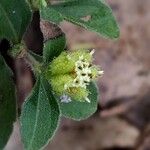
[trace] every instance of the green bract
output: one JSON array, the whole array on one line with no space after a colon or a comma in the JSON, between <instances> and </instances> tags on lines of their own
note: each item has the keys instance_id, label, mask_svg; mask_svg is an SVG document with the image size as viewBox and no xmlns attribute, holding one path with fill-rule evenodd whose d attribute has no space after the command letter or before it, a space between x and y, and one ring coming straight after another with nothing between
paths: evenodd
<instances>
[{"instance_id":1,"label":"green bract","mask_svg":"<svg viewBox=\"0 0 150 150\"><path fill-rule=\"evenodd\" d=\"M89 52L89 51L83 49L72 52L63 52L56 58L52 61L47 69L46 74L46 76L54 91L56 95L62 96L61 97L62 101L71 101L71 98L75 99L79 101L85 101L90 102L89 97L88 99L89 91L87 88L91 81L96 80L98 76L100 76L104 73L98 67L92 64L92 60L93 60L92 56L94 52L94 51Z\"/></svg>"}]
</instances>

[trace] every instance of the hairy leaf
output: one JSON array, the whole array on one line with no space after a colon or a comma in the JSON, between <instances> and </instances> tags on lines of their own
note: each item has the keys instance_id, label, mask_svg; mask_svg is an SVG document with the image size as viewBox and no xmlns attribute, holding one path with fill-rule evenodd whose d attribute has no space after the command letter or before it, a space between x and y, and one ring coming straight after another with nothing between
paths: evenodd
<instances>
[{"instance_id":1,"label":"hairy leaf","mask_svg":"<svg viewBox=\"0 0 150 150\"><path fill-rule=\"evenodd\" d=\"M88 88L90 92L89 98L91 102L92 103L84 102L80 102L76 100L72 100L72 101L68 103L63 103L59 101L61 100L58 100L60 107L61 115L65 117L70 118L74 120L81 120L85 119L89 117L97 110L98 98L98 91L95 83L91 83L88 87Z\"/></svg>"},{"instance_id":2,"label":"hairy leaf","mask_svg":"<svg viewBox=\"0 0 150 150\"><path fill-rule=\"evenodd\" d=\"M19 43L22 38L23 35L26 29L31 17L31 13L29 7L25 1L26 0L0 0L0 38L5 38L13 42L14 43Z\"/></svg>"},{"instance_id":3,"label":"hairy leaf","mask_svg":"<svg viewBox=\"0 0 150 150\"><path fill-rule=\"evenodd\" d=\"M109 6L101 0L73 0L75 1L65 2L49 6L49 10L55 9L54 10L60 13L60 17L68 21L78 25L102 35L102 36L112 38L117 38L119 35L119 29L115 19Z\"/></svg>"},{"instance_id":4,"label":"hairy leaf","mask_svg":"<svg viewBox=\"0 0 150 150\"><path fill-rule=\"evenodd\" d=\"M53 39L49 39L44 45L43 56L45 62L49 62L53 60L53 58L59 56L60 54L64 49L66 45L66 39L64 34L60 36Z\"/></svg>"},{"instance_id":5,"label":"hairy leaf","mask_svg":"<svg viewBox=\"0 0 150 150\"><path fill-rule=\"evenodd\" d=\"M4 60L0 54L0 149L3 149L7 142L11 133L12 133L13 125L14 122L16 118L16 101L15 90L15 86L12 79L12 73L11 71L4 61Z\"/></svg>"},{"instance_id":6,"label":"hairy leaf","mask_svg":"<svg viewBox=\"0 0 150 150\"><path fill-rule=\"evenodd\" d=\"M52 94L50 85L48 83L43 77L39 77L37 81L35 86L30 96L28 97L23 106L21 117L21 133L24 145L25 150L38 150L42 148L47 144L53 135L56 130L59 118L59 109L56 101Z\"/></svg>"},{"instance_id":7,"label":"hairy leaf","mask_svg":"<svg viewBox=\"0 0 150 150\"><path fill-rule=\"evenodd\" d=\"M46 7L45 9L45 7L40 10L40 15L43 20L46 20L54 23L58 23L62 21L63 21L63 17L58 13L60 12L58 12L52 8L50 7Z\"/></svg>"}]
</instances>

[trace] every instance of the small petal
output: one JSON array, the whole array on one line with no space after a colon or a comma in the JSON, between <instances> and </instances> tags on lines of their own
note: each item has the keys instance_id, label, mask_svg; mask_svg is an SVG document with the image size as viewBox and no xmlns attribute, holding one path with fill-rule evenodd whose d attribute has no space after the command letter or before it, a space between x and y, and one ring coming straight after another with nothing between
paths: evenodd
<instances>
[{"instance_id":1,"label":"small petal","mask_svg":"<svg viewBox=\"0 0 150 150\"><path fill-rule=\"evenodd\" d=\"M98 73L100 76L104 74L104 71L98 71Z\"/></svg>"},{"instance_id":2,"label":"small petal","mask_svg":"<svg viewBox=\"0 0 150 150\"><path fill-rule=\"evenodd\" d=\"M72 102L71 101L71 99L68 95L64 94L60 97L61 102L66 103Z\"/></svg>"},{"instance_id":3,"label":"small petal","mask_svg":"<svg viewBox=\"0 0 150 150\"><path fill-rule=\"evenodd\" d=\"M93 49L90 53L90 55L93 55L95 53L95 49Z\"/></svg>"},{"instance_id":4,"label":"small petal","mask_svg":"<svg viewBox=\"0 0 150 150\"><path fill-rule=\"evenodd\" d=\"M88 103L92 103L91 102L87 96L85 99Z\"/></svg>"}]
</instances>

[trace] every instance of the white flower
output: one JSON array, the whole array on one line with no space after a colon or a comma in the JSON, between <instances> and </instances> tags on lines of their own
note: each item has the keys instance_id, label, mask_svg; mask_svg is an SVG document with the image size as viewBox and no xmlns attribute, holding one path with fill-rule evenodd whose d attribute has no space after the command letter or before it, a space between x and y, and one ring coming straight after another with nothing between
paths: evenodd
<instances>
[{"instance_id":1,"label":"white flower","mask_svg":"<svg viewBox=\"0 0 150 150\"><path fill-rule=\"evenodd\" d=\"M60 96L61 94L60 98L61 102L70 102L71 100L71 98L81 101L85 101L90 102L89 98L88 97L90 93L88 86L92 81L97 79L97 78L103 74L103 73L98 66L92 64L93 57L91 56L94 54L94 50L93 50L90 52L83 50L79 51L78 51L71 53L63 52L58 58L54 59L51 65L51 70L49 71L52 76L57 75L56 77L58 77L58 79L57 81L55 77L52 77L51 82L53 88ZM65 63L64 61L65 59ZM62 64L61 62L62 60Z\"/></svg>"}]
</instances>

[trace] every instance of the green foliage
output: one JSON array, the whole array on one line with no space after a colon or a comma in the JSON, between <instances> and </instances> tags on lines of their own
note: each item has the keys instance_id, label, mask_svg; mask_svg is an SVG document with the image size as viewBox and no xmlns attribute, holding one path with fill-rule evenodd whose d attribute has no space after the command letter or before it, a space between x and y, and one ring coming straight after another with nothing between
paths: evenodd
<instances>
[{"instance_id":1,"label":"green foliage","mask_svg":"<svg viewBox=\"0 0 150 150\"><path fill-rule=\"evenodd\" d=\"M23 106L20 120L21 122L21 131L22 139L24 143L24 148L27 150L36 150L41 149L44 145L48 143L51 138L56 130L59 119L59 111L57 103L53 95L52 94L50 85L47 82L43 77L39 77L37 80L36 84L31 94L26 100Z\"/></svg>"},{"instance_id":2,"label":"green foliage","mask_svg":"<svg viewBox=\"0 0 150 150\"><path fill-rule=\"evenodd\" d=\"M47 20L51 22L59 24L62 20L63 22L63 17L58 13L60 12L58 12L52 8L50 7L46 7L45 9L45 7L40 10L40 15L43 20Z\"/></svg>"},{"instance_id":3,"label":"green foliage","mask_svg":"<svg viewBox=\"0 0 150 150\"><path fill-rule=\"evenodd\" d=\"M0 0L0 38L5 38L13 42L14 43L19 43L21 40L24 33L26 29L28 24L29 24L31 17L31 13L29 7L25 1L26 0Z\"/></svg>"},{"instance_id":4,"label":"green foliage","mask_svg":"<svg viewBox=\"0 0 150 150\"><path fill-rule=\"evenodd\" d=\"M47 41L44 45L43 54L43 58L46 63L52 61L54 57L60 56L59 55L64 49L66 45L66 39L64 34L60 36L55 38L56 39L51 39Z\"/></svg>"},{"instance_id":5,"label":"green foliage","mask_svg":"<svg viewBox=\"0 0 150 150\"><path fill-rule=\"evenodd\" d=\"M5 52L0 49L0 52L11 55L15 59L21 55L32 68L32 70L37 78L36 83L32 91L23 104L21 116L20 120L21 124L21 134L25 150L38 150L43 148L50 140L53 136L58 126L60 115L75 120L82 120L88 118L96 111L97 107L99 93L96 85L93 81L91 84L89 79L90 86L89 84L86 99L79 101L79 97L75 92L73 88L71 92L75 95L72 99L69 103L60 102L60 96L56 95L56 92L53 87L52 80L48 82L45 78L48 69L54 58L59 56L62 51L64 51L66 44L65 33L53 39L48 39L43 45L43 55L38 55L27 49L26 45L22 42L22 38L31 19L31 17L35 10L39 10L40 14L40 19L54 23L58 26L64 20L68 21L87 29L95 32L105 37L112 38L118 38L119 34L119 29L111 10L104 0L65 0L48 6L47 4L48 0L0 0L0 39L5 39L13 43L11 51ZM11 71L0 54L0 135L0 149L3 149L8 140L13 128L13 123L16 118L16 107L15 86L13 83ZM67 67L63 61L59 61L64 65L59 65L58 69L55 64L56 72L65 72L66 69L72 67L69 62ZM86 68L91 68L92 64L87 64L84 60L80 60L80 64L75 66L82 71ZM73 69L70 73L73 79L77 77L74 73L76 68L73 65ZM55 78L54 71L50 70L51 75ZM90 73L86 72L90 80L92 77ZM77 93L83 94L79 87ZM98 76L101 72L101 70L97 70ZM65 81L64 85L60 85L64 90ZM73 56L70 57L66 59L71 60ZM81 76L86 76L82 74L79 74L81 79ZM56 84L59 83L57 77ZM84 79L83 81L85 85L87 85ZM80 55L80 51L79 54L77 60ZM60 82L62 76L60 76ZM89 89L90 93L88 93Z\"/></svg>"},{"instance_id":6,"label":"green foliage","mask_svg":"<svg viewBox=\"0 0 150 150\"><path fill-rule=\"evenodd\" d=\"M58 23L58 21L62 21L62 19L64 19L75 24L90 30L98 33L105 37L112 38L118 38L119 34L119 29L115 19L109 6L105 3L99 0L73 0L75 1L65 2L49 6L49 8L41 10L41 17L52 21L53 22ZM54 17L53 16L47 17L45 18L45 15L43 14L47 14L50 12L52 13L54 10L58 12L58 13L55 12L57 20L55 21ZM59 13L60 15L57 14Z\"/></svg>"},{"instance_id":7,"label":"green foliage","mask_svg":"<svg viewBox=\"0 0 150 150\"><path fill-rule=\"evenodd\" d=\"M99 98L98 91L97 87L95 83L91 83L88 87L88 88L90 92L89 98L91 102L90 103L84 102L86 101L80 102L76 100L72 100L72 101L68 103L64 103L60 102L59 98L58 100L61 112L61 115L68 118L75 120L81 120L85 119L89 117L97 110L98 98Z\"/></svg>"},{"instance_id":8,"label":"green foliage","mask_svg":"<svg viewBox=\"0 0 150 150\"><path fill-rule=\"evenodd\" d=\"M13 125L14 122L16 118L16 107L15 90L15 86L12 79L12 73L11 71L4 61L4 60L0 54L0 149L3 149L7 142L11 133L12 133Z\"/></svg>"}]
</instances>

